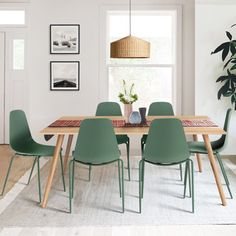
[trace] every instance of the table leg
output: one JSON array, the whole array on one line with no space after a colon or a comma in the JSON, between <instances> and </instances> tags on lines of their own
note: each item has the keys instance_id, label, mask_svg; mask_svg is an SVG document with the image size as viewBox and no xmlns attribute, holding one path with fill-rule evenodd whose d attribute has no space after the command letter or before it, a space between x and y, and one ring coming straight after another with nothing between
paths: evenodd
<instances>
[{"instance_id":1,"label":"table leg","mask_svg":"<svg viewBox=\"0 0 236 236\"><path fill-rule=\"evenodd\" d=\"M57 140L56 146L55 148L53 157L49 173L43 198L42 204L42 208L46 208L47 203L49 194L51 188L52 182L55 172L57 164L61 149L64 137L64 135L58 135Z\"/></svg>"},{"instance_id":2,"label":"table leg","mask_svg":"<svg viewBox=\"0 0 236 236\"><path fill-rule=\"evenodd\" d=\"M69 157L71 146L73 139L73 135L69 135L67 143L66 150L64 158L64 174L66 174L66 169Z\"/></svg>"},{"instance_id":3,"label":"table leg","mask_svg":"<svg viewBox=\"0 0 236 236\"><path fill-rule=\"evenodd\" d=\"M208 156L213 172L214 176L217 186L220 196L223 207L227 205L226 200L220 179L218 169L216 164L214 155L212 149L209 137L208 135L203 135L203 137L207 151L208 151Z\"/></svg>"},{"instance_id":4,"label":"table leg","mask_svg":"<svg viewBox=\"0 0 236 236\"><path fill-rule=\"evenodd\" d=\"M199 172L202 172L202 165L201 158L199 153L196 153L197 160ZM198 140L198 139L197 135L193 135L193 140L197 142Z\"/></svg>"}]
</instances>

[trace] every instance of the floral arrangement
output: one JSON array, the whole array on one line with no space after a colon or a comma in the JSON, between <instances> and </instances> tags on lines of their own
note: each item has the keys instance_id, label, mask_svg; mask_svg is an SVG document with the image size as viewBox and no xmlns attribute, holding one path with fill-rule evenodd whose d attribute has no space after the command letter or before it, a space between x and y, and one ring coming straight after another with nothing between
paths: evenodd
<instances>
[{"instance_id":1,"label":"floral arrangement","mask_svg":"<svg viewBox=\"0 0 236 236\"><path fill-rule=\"evenodd\" d=\"M133 82L131 86L128 90L125 80L121 81L123 82L123 92L120 92L118 96L120 100L123 104L132 104L138 100L138 96L137 94L133 92L134 87L134 83Z\"/></svg>"}]
</instances>

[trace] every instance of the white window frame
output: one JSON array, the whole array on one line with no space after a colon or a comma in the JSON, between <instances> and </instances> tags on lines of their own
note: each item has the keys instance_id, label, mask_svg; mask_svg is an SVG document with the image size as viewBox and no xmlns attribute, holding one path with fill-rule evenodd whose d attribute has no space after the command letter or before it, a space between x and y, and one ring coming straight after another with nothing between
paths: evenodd
<instances>
[{"instance_id":1,"label":"white window frame","mask_svg":"<svg viewBox=\"0 0 236 236\"><path fill-rule=\"evenodd\" d=\"M27 28L29 23L28 5L29 4L25 4L21 3L20 5L18 4L12 4L0 3L0 10L15 11L19 11L17 10L24 11L25 13L25 23L23 24L0 24L0 29L4 29L19 28Z\"/></svg>"},{"instance_id":2,"label":"white window frame","mask_svg":"<svg viewBox=\"0 0 236 236\"><path fill-rule=\"evenodd\" d=\"M173 64L129 64L131 65L123 64L111 64L107 65L107 54L109 51L109 44L107 34L108 25L107 12L110 11L118 11L127 10L127 6L113 6L105 6L101 7L100 16L100 55L99 57L100 61L100 65L99 82L100 86L99 91L99 101L107 101L109 96L109 67L141 67L164 68L172 68L173 78L173 84L172 93L174 103L173 105L175 109L176 114L182 114L182 7L181 5L161 6L157 5L133 6L133 10L142 11L153 11L157 10L170 11L176 11L176 25L174 35L176 34L176 41L175 45L176 57Z\"/></svg>"}]
</instances>

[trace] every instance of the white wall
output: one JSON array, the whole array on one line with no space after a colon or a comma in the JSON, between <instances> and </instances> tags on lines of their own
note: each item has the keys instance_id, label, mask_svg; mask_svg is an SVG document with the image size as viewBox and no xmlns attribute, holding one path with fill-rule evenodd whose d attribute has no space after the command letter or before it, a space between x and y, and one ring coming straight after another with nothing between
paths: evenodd
<instances>
[{"instance_id":1,"label":"white wall","mask_svg":"<svg viewBox=\"0 0 236 236\"><path fill-rule=\"evenodd\" d=\"M29 36L29 78L30 94L29 98L30 122L34 134L38 136L38 140L42 140L38 134L38 131L60 116L65 115L93 115L99 100L99 54L100 50L99 35L100 8L105 5L117 4L127 5L129 1L125 0L72 0L68 1L62 0L31 0L29 11L30 15ZM194 110L194 0L136 0L132 3L141 5L150 4L168 4L172 5L179 4L183 6L183 95L182 110L184 114L193 114ZM81 51L80 55L49 55L49 25L53 23L76 23L80 24L81 30ZM81 83L81 89L77 92L52 92L49 88L49 62L52 60L80 60L81 66L81 71L80 75Z\"/></svg>"},{"instance_id":2,"label":"white wall","mask_svg":"<svg viewBox=\"0 0 236 236\"><path fill-rule=\"evenodd\" d=\"M195 13L196 17L195 22L195 69L196 73L195 76L196 80L195 85L195 114L201 114L208 115L214 119L219 125L223 125L226 109L232 106L228 100L228 99L217 100L217 92L219 88L219 84L216 84L216 79L222 74L222 63L220 54L210 55L210 54L218 45L227 40L225 33L226 30L231 30L236 37L236 29L230 29L230 26L236 22L236 1L221 0L215 1L217 0L205 0L203 1L198 1L195 7L196 11ZM230 127L229 143L224 153L231 155L235 154L236 150L236 116L234 113Z\"/></svg>"}]
</instances>

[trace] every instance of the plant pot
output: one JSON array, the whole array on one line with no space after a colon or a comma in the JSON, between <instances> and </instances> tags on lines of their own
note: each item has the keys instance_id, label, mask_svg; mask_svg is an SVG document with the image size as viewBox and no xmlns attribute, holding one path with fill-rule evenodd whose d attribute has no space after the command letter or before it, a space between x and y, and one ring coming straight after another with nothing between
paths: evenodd
<instances>
[{"instance_id":1,"label":"plant pot","mask_svg":"<svg viewBox=\"0 0 236 236\"><path fill-rule=\"evenodd\" d=\"M124 114L125 122L128 123L129 121L130 114L132 113L132 104L124 104Z\"/></svg>"}]
</instances>

